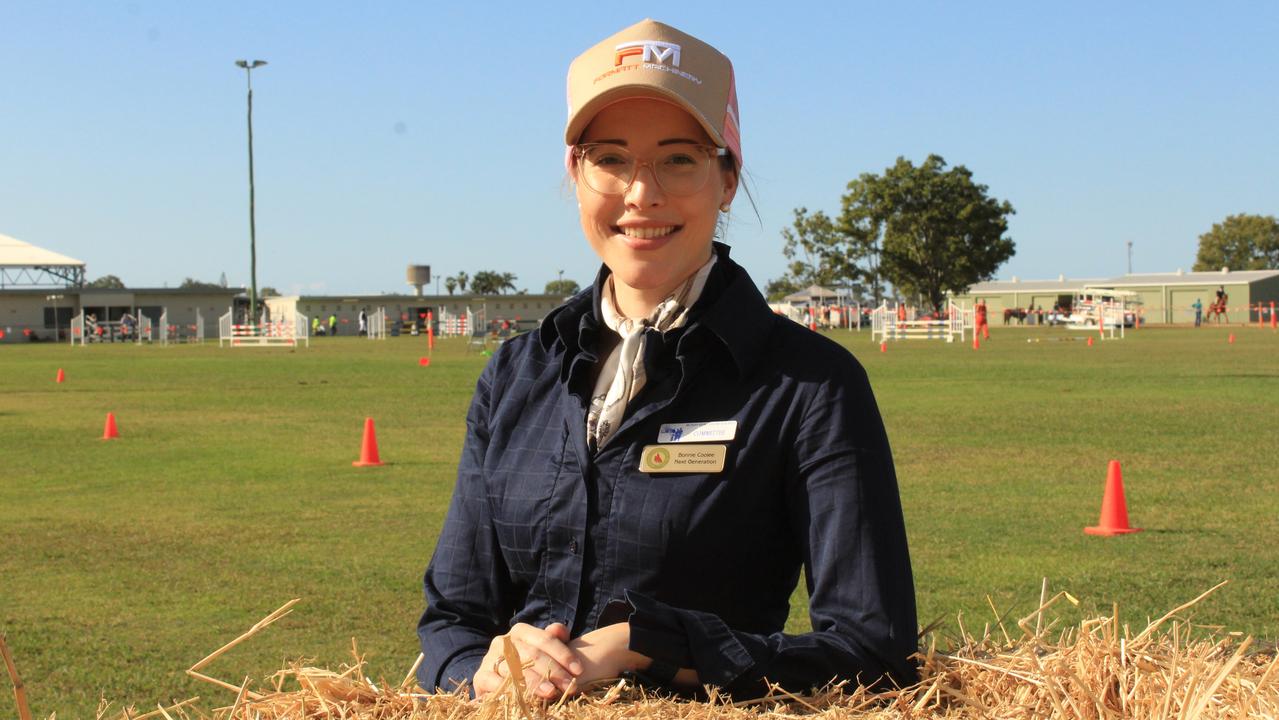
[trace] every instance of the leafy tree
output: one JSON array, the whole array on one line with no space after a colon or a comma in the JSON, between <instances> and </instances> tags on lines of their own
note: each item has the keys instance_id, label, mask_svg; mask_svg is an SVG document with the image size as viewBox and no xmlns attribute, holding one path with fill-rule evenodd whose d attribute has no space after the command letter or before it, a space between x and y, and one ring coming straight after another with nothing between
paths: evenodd
<instances>
[{"instance_id":1,"label":"leafy tree","mask_svg":"<svg viewBox=\"0 0 1279 720\"><path fill-rule=\"evenodd\" d=\"M558 279L547 282L545 288L545 294L550 295L564 296L565 297L577 294L581 288L574 280Z\"/></svg>"},{"instance_id":2,"label":"leafy tree","mask_svg":"<svg viewBox=\"0 0 1279 720\"><path fill-rule=\"evenodd\" d=\"M87 284L87 288L102 289L125 289L126 286L120 278L114 275L106 275L98 278Z\"/></svg>"},{"instance_id":3,"label":"leafy tree","mask_svg":"<svg viewBox=\"0 0 1279 720\"><path fill-rule=\"evenodd\" d=\"M470 280L469 274L460 271L457 275L446 279L446 287L449 280L451 281L458 292L466 293L468 288L468 283ZM450 294L452 294L453 290L449 290Z\"/></svg>"},{"instance_id":4,"label":"leafy tree","mask_svg":"<svg viewBox=\"0 0 1279 720\"><path fill-rule=\"evenodd\" d=\"M790 279L801 288L814 284L825 287L847 285L859 276L858 270L852 262L846 245L847 237L841 233L832 220L820 210L810 215L805 207L794 209L795 218L791 228L783 229L782 234L785 241L783 253L790 262L788 272Z\"/></svg>"},{"instance_id":5,"label":"leafy tree","mask_svg":"<svg viewBox=\"0 0 1279 720\"><path fill-rule=\"evenodd\" d=\"M508 290L512 291L516 289L514 282L518 277L511 273L502 273L487 270L477 272L471 282L471 293L478 295L486 295L503 294Z\"/></svg>"},{"instance_id":6,"label":"leafy tree","mask_svg":"<svg viewBox=\"0 0 1279 720\"><path fill-rule=\"evenodd\" d=\"M218 283L204 282L187 276L179 286L179 289L223 289L224 286Z\"/></svg>"},{"instance_id":7,"label":"leafy tree","mask_svg":"<svg viewBox=\"0 0 1279 720\"><path fill-rule=\"evenodd\" d=\"M788 275L767 282L765 289L765 295L767 299L772 302L776 302L781 300L786 296L803 289L803 288Z\"/></svg>"},{"instance_id":8,"label":"leafy tree","mask_svg":"<svg viewBox=\"0 0 1279 720\"><path fill-rule=\"evenodd\" d=\"M275 287L267 286L259 289L258 294L259 297L274 297L282 295Z\"/></svg>"},{"instance_id":9,"label":"leafy tree","mask_svg":"<svg viewBox=\"0 0 1279 720\"><path fill-rule=\"evenodd\" d=\"M863 274L877 283L882 277L904 292L922 297L936 311L942 311L947 292L964 293L974 283L989 279L1015 253L1015 242L1003 236L1007 229L1007 217L1015 212L1010 203L987 196L987 186L973 183L971 171L961 165L948 169L942 157L931 154L919 167L902 157L881 176L865 173L849 184L839 225L848 237Z\"/></svg>"},{"instance_id":10,"label":"leafy tree","mask_svg":"<svg viewBox=\"0 0 1279 720\"><path fill-rule=\"evenodd\" d=\"M450 276L445 278L444 283L445 288L450 296L454 294L454 293L457 288L457 281L454 277Z\"/></svg>"},{"instance_id":11,"label":"leafy tree","mask_svg":"<svg viewBox=\"0 0 1279 720\"><path fill-rule=\"evenodd\" d=\"M1193 269L1197 271L1209 271L1227 267L1233 270L1255 270L1279 268L1279 221L1273 216L1238 214L1229 216L1223 222L1214 224L1210 231L1200 235L1198 252Z\"/></svg>"}]
</instances>

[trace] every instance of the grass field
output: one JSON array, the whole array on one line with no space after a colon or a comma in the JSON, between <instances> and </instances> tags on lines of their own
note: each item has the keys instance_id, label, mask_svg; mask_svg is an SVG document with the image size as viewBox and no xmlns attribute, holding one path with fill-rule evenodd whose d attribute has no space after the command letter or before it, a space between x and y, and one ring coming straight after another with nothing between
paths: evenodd
<instances>
[{"instance_id":1,"label":"grass field","mask_svg":"<svg viewBox=\"0 0 1279 720\"><path fill-rule=\"evenodd\" d=\"M440 343L429 368L420 367L421 340L334 338L297 351L184 346L0 347L0 618L37 716L91 717L100 696L153 708L156 701L200 695L219 705L231 695L185 678L183 670L290 598L304 598L293 615L205 670L232 683L269 674L285 659L313 657L330 666L347 659L355 636L373 675L399 682L418 653L414 629L421 606L420 579L448 504L468 400L485 359L455 340ZM987 599L1015 619L1036 607L1042 578L1082 599L1063 619L1111 612L1112 602L1136 628L1225 578L1232 582L1195 610L1200 620L1271 639L1279 635L1279 334L1236 327L1237 343L1227 344L1227 329L1145 329L1089 349L1078 332L1000 327L980 351L937 343L896 343L882 355L864 333L833 333L859 356L871 375L894 449L912 551L921 623L941 617L976 631L995 618ZM1081 527L1096 524L1108 459L1122 460L1131 520L1145 532L1115 539L1085 536ZM364 417L376 419L384 468L353 469ZM106 412L116 413L122 439L99 441ZM0 679L0 717L15 717L12 696ZM802 596L796 595L790 630L807 627ZM68 374L64 385L52 382L59 366Z\"/></svg>"}]
</instances>

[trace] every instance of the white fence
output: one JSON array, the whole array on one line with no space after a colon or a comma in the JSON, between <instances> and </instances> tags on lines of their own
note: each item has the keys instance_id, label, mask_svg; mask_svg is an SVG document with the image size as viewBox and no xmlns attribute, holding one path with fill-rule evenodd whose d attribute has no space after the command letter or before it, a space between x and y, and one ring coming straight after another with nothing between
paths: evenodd
<instances>
[{"instance_id":1,"label":"white fence","mask_svg":"<svg viewBox=\"0 0 1279 720\"><path fill-rule=\"evenodd\" d=\"M441 337L460 336L471 337L477 329L484 329L484 324L482 318L477 318L468 305L466 312L459 314L451 313L441 308L439 313L438 334Z\"/></svg>"},{"instance_id":2,"label":"white fence","mask_svg":"<svg viewBox=\"0 0 1279 720\"><path fill-rule=\"evenodd\" d=\"M232 347L298 346L305 343L309 348L309 318L301 313L294 313L293 317L265 323L234 324L232 311L228 312L219 318L219 347L227 343Z\"/></svg>"},{"instance_id":3,"label":"white fence","mask_svg":"<svg viewBox=\"0 0 1279 720\"><path fill-rule=\"evenodd\" d=\"M889 340L943 340L947 342L963 341L967 330L975 330L975 311L970 308L964 308L952 302L948 304L947 311L944 318L910 319L913 314L898 304L890 309L886 301L871 313L871 338L873 342L883 342Z\"/></svg>"},{"instance_id":4,"label":"white fence","mask_svg":"<svg viewBox=\"0 0 1279 720\"><path fill-rule=\"evenodd\" d=\"M367 337L372 340L375 339L386 340L386 334L387 316L385 307L380 307L367 317Z\"/></svg>"},{"instance_id":5,"label":"white fence","mask_svg":"<svg viewBox=\"0 0 1279 720\"><path fill-rule=\"evenodd\" d=\"M73 347L78 341L81 346L84 346L86 342L85 321L85 315L83 311L76 315L71 319L69 337L70 335L70 343Z\"/></svg>"}]
</instances>

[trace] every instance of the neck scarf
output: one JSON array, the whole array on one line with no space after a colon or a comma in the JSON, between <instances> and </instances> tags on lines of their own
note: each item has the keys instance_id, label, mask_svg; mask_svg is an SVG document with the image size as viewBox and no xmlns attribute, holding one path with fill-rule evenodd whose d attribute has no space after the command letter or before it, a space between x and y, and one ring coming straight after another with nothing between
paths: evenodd
<instances>
[{"instance_id":1,"label":"neck scarf","mask_svg":"<svg viewBox=\"0 0 1279 720\"><path fill-rule=\"evenodd\" d=\"M687 324L690 309L701 295L716 257L712 252L711 258L673 293L655 307L647 317L635 319L623 316L617 306L613 276L608 277L601 302L601 313L605 325L617 333L621 338L602 363L587 415L587 436L589 447L601 448L621 424L626 408L646 384L646 373L643 365L646 332L649 328L664 333Z\"/></svg>"}]
</instances>

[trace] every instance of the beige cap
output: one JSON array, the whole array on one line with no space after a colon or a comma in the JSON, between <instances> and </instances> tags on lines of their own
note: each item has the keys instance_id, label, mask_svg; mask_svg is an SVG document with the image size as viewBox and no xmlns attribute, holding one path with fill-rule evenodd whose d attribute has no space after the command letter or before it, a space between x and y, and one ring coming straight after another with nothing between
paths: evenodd
<instances>
[{"instance_id":1,"label":"beige cap","mask_svg":"<svg viewBox=\"0 0 1279 720\"><path fill-rule=\"evenodd\" d=\"M730 149L739 165L742 157L737 102L733 70L729 59L710 45L673 27L646 19L613 35L579 55L570 65L568 76L568 118L565 136L567 145L575 144L593 117L607 105L630 97L654 97L675 103L690 113L703 127L716 145Z\"/></svg>"}]
</instances>

